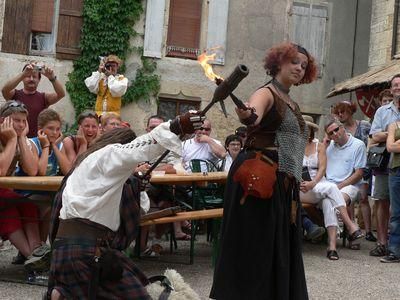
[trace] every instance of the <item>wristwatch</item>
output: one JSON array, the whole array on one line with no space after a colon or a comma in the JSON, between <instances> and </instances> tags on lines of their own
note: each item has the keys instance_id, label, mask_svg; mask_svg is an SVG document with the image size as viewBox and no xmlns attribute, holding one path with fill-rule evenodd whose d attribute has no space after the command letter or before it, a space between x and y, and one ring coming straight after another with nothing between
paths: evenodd
<instances>
[{"instance_id":1,"label":"wristwatch","mask_svg":"<svg viewBox=\"0 0 400 300\"><path fill-rule=\"evenodd\" d=\"M57 76L55 76L51 79L48 80L53 83L54 82L57 80Z\"/></svg>"}]
</instances>

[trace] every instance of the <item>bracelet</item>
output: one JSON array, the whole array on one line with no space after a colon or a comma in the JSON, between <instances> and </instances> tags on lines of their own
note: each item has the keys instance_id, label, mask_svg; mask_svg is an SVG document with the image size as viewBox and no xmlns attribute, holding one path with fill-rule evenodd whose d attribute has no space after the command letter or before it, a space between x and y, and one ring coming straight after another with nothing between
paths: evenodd
<instances>
[{"instance_id":1,"label":"bracelet","mask_svg":"<svg viewBox=\"0 0 400 300\"><path fill-rule=\"evenodd\" d=\"M42 149L49 148L51 146L49 145L45 146L43 146Z\"/></svg>"},{"instance_id":2,"label":"bracelet","mask_svg":"<svg viewBox=\"0 0 400 300\"><path fill-rule=\"evenodd\" d=\"M258 115L253 111L255 110L251 110L251 115L248 117L244 119L242 119L239 121L243 124L248 126L253 125L256 121L258 117Z\"/></svg>"},{"instance_id":3,"label":"bracelet","mask_svg":"<svg viewBox=\"0 0 400 300\"><path fill-rule=\"evenodd\" d=\"M55 76L51 79L48 80L53 83L54 82L57 80L57 76Z\"/></svg>"}]
</instances>

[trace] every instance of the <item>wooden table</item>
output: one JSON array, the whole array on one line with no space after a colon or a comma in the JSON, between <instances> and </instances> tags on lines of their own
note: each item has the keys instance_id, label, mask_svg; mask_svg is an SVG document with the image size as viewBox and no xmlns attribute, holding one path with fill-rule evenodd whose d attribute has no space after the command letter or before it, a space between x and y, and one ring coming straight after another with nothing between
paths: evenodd
<instances>
[{"instance_id":1,"label":"wooden table","mask_svg":"<svg viewBox=\"0 0 400 300\"><path fill-rule=\"evenodd\" d=\"M199 185L205 185L209 182L218 183L225 183L227 176L227 172L210 172L205 174L201 173L194 173L178 175L176 174L167 174L163 175L151 176L150 183L156 184L185 185L191 184L195 183Z\"/></svg>"},{"instance_id":2,"label":"wooden table","mask_svg":"<svg viewBox=\"0 0 400 300\"><path fill-rule=\"evenodd\" d=\"M11 176L9 177L0 177L0 187L5 188L25 190L50 191L57 191L64 176ZM196 173L180 175L173 174L169 174L153 176L150 180L151 183L158 184L191 184L195 183L201 185L209 182L224 183L227 177L227 172L210 172L205 175L202 173Z\"/></svg>"},{"instance_id":3,"label":"wooden table","mask_svg":"<svg viewBox=\"0 0 400 300\"><path fill-rule=\"evenodd\" d=\"M22 190L48 191L57 191L61 183L63 176L12 176L8 177L0 177L0 188L6 188Z\"/></svg>"}]
</instances>

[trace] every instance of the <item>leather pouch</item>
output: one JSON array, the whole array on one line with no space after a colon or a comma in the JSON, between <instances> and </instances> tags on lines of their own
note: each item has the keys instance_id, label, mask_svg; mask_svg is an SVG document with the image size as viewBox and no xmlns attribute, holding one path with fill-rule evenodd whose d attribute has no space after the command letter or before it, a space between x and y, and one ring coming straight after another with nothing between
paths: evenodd
<instances>
[{"instance_id":1,"label":"leather pouch","mask_svg":"<svg viewBox=\"0 0 400 300\"><path fill-rule=\"evenodd\" d=\"M278 164L261 152L256 152L255 158L250 158L244 161L235 173L233 179L235 182L239 182L243 190L243 196L239 203L243 205L248 195L263 199L268 199L272 197L276 180L276 172L278 168Z\"/></svg>"}]
</instances>

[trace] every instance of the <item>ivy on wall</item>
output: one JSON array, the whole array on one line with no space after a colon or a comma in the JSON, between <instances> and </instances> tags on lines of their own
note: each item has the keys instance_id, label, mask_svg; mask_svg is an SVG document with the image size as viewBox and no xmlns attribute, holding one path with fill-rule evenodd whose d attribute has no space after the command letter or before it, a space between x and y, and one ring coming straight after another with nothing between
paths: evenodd
<instances>
[{"instance_id":1,"label":"ivy on wall","mask_svg":"<svg viewBox=\"0 0 400 300\"><path fill-rule=\"evenodd\" d=\"M91 75L93 71L97 70L99 63L99 56L105 56L109 54L115 54L125 61L128 54L135 53L139 55L144 52L142 48L130 48L130 41L139 35L133 28L135 23L140 17L143 12L142 0L109 0L105 1L91 0L85 0L83 10L83 20L82 33L80 43L81 55L78 59L74 61L73 70L69 75L69 81L65 84L77 114L86 109L91 109L94 107L96 96L88 91L84 83L85 78ZM131 84L128 88L127 92L122 99L123 104L129 103L143 99L148 99L157 94L160 88L160 77L154 73L156 69L156 62L152 59L141 56L142 67L137 70L135 80L129 79ZM120 67L119 72L123 74L125 70L125 65Z\"/></svg>"}]
</instances>

